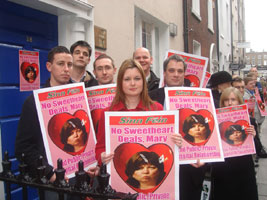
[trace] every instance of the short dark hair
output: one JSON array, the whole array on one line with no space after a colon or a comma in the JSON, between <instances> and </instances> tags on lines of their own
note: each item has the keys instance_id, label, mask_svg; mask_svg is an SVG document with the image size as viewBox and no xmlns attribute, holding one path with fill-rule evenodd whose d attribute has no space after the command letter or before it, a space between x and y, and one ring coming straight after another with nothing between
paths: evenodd
<instances>
[{"instance_id":1,"label":"short dark hair","mask_svg":"<svg viewBox=\"0 0 267 200\"><path fill-rule=\"evenodd\" d=\"M105 54L102 54L96 58L93 64L94 70L96 66L95 65L95 64L97 60L106 59L104 58L110 59L112 64L113 68L115 67L114 62L114 60L109 56Z\"/></svg>"},{"instance_id":2,"label":"short dark hair","mask_svg":"<svg viewBox=\"0 0 267 200\"><path fill-rule=\"evenodd\" d=\"M167 66L171 60L175 60L177 62L182 62L184 66L184 71L186 71L187 65L182 57L176 54L173 54L173 55L169 57L166 59L165 60L163 64L164 70L165 73L167 69Z\"/></svg>"},{"instance_id":3,"label":"short dark hair","mask_svg":"<svg viewBox=\"0 0 267 200\"><path fill-rule=\"evenodd\" d=\"M235 82L243 82L244 81L241 77L237 77L233 79L232 78L232 83Z\"/></svg>"},{"instance_id":4,"label":"short dark hair","mask_svg":"<svg viewBox=\"0 0 267 200\"><path fill-rule=\"evenodd\" d=\"M248 76L244 78L245 85L249 84L248 83L248 82L253 81L255 80L250 76Z\"/></svg>"},{"instance_id":5,"label":"short dark hair","mask_svg":"<svg viewBox=\"0 0 267 200\"><path fill-rule=\"evenodd\" d=\"M74 147L71 145L67 143L68 138L71 134L71 131L75 129L76 128L81 129L83 134L83 141L85 145L88 137L85 126L79 118L72 118L74 119L70 119L65 122L61 130L60 136L61 138L61 143L65 145L64 146L63 150L69 152L74 152Z\"/></svg>"},{"instance_id":6,"label":"short dark hair","mask_svg":"<svg viewBox=\"0 0 267 200\"><path fill-rule=\"evenodd\" d=\"M242 133L242 141L244 141L245 140L247 135L246 135L245 131L242 127L241 125L235 124L230 126L226 129L225 133L225 137L227 141L227 143L231 144L235 143L230 139L230 135L231 135L235 132L233 131L238 131Z\"/></svg>"},{"instance_id":7,"label":"short dark hair","mask_svg":"<svg viewBox=\"0 0 267 200\"><path fill-rule=\"evenodd\" d=\"M202 115L190 114L185 120L183 126L183 131L185 135L184 137L187 141L194 142L194 136L193 138L190 134L189 136L189 131L193 126L193 125L198 123L203 125L205 127L206 131L206 139L210 136L211 132L208 122L206 122L204 117Z\"/></svg>"},{"instance_id":8,"label":"short dark hair","mask_svg":"<svg viewBox=\"0 0 267 200\"><path fill-rule=\"evenodd\" d=\"M70 54L70 51L64 46L57 46L53 48L49 51L48 56L48 62L52 63L54 58L54 55L59 53L63 53Z\"/></svg>"},{"instance_id":9,"label":"short dark hair","mask_svg":"<svg viewBox=\"0 0 267 200\"><path fill-rule=\"evenodd\" d=\"M32 71L34 74L34 80L36 77L36 71L34 67L30 66L28 66L25 70L25 71L24 75L25 73L25 78L28 82L29 80L29 78L27 76L28 73Z\"/></svg>"},{"instance_id":10,"label":"short dark hair","mask_svg":"<svg viewBox=\"0 0 267 200\"><path fill-rule=\"evenodd\" d=\"M73 46L70 47L70 51L72 55L74 53L74 49L78 46L85 47L88 49L89 55L89 59L90 57L92 52L92 48L91 47L86 41L81 40L79 41L78 41L71 45Z\"/></svg>"},{"instance_id":11,"label":"short dark hair","mask_svg":"<svg viewBox=\"0 0 267 200\"><path fill-rule=\"evenodd\" d=\"M160 159L160 157L157 153L153 152L150 152L142 151L134 154L128 161L126 165L125 173L128 177L128 178L126 182L132 186L136 188L138 188L140 187L140 183L135 179L133 177L134 172L139 169L141 165L148 164L150 164L156 166L159 172L159 176L156 182L157 185L162 181L166 173L165 174L164 167L164 161L163 163Z\"/></svg>"}]
</instances>

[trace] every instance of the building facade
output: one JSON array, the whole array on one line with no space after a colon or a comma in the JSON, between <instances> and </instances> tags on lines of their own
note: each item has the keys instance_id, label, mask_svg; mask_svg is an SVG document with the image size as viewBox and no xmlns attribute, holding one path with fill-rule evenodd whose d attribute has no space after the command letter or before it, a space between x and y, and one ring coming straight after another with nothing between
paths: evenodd
<instances>
[{"instance_id":1,"label":"building facade","mask_svg":"<svg viewBox=\"0 0 267 200\"><path fill-rule=\"evenodd\" d=\"M218 65L217 42L217 19L216 0L209 0L205 1L195 0L189 1L183 0L184 6L184 36L185 52L202 56L209 58L209 63L207 71L212 73L218 71Z\"/></svg>"},{"instance_id":2,"label":"building facade","mask_svg":"<svg viewBox=\"0 0 267 200\"><path fill-rule=\"evenodd\" d=\"M231 31L230 27L231 12L230 5L231 1L229 0L219 0L218 2L217 0L218 8L218 21L219 27L218 25L218 30L219 38L218 36L219 54L219 71L229 71L229 66L231 59Z\"/></svg>"},{"instance_id":3,"label":"building facade","mask_svg":"<svg viewBox=\"0 0 267 200\"><path fill-rule=\"evenodd\" d=\"M230 69L232 72L232 74L237 74L241 75L241 69L243 69L247 63L246 64L245 55L246 46L245 27L245 17L244 0L231 0L231 8L232 12L231 19L231 43L232 45L231 50L231 54Z\"/></svg>"},{"instance_id":4,"label":"building facade","mask_svg":"<svg viewBox=\"0 0 267 200\"><path fill-rule=\"evenodd\" d=\"M168 49L172 49L182 51L184 46L183 41L183 16L182 1L178 1L168 0L164 1L158 0L129 0L125 1L115 0L106 1L96 0L88 0L88 3L94 6L94 25L105 30L107 34L106 38L107 44L105 49L96 47L96 51L100 53L105 53L111 56L114 60L118 68L123 60L132 57L133 51L137 48L142 46L148 48L153 58L152 70L159 76L162 74L163 63Z\"/></svg>"},{"instance_id":5,"label":"building facade","mask_svg":"<svg viewBox=\"0 0 267 200\"><path fill-rule=\"evenodd\" d=\"M260 76L267 77L267 52L263 51L264 52L256 52L252 50L249 50L251 51L245 53L245 57L247 65L253 67L257 67L259 75ZM246 73L250 70L248 69L243 73Z\"/></svg>"},{"instance_id":6,"label":"building facade","mask_svg":"<svg viewBox=\"0 0 267 200\"><path fill-rule=\"evenodd\" d=\"M69 47L78 40L85 40L94 48L90 63L87 67L90 72L93 68L92 64L96 56L102 53L110 54L118 68L124 59L131 58L135 48L143 46L149 49L153 58L152 70L160 77L163 73L163 62L166 56L166 51L170 49L200 55L209 58L208 70L212 73L221 70L229 71L229 63L243 62L240 58L241 53L238 47L231 48L231 44L245 39L241 33L234 35L231 43L231 12L237 12L241 6L236 1L224 0L185 0L181 1L167 0L129 0L125 1L119 0L30 0L26 1L16 0L0 0L0 18L9 20L0 20L0 109L0 161L4 151L8 150L13 166L18 165L14 155L14 145L19 118L23 102L31 92L19 92L19 60L18 51L22 49L40 52L40 66L41 84L44 84L49 75L45 65L48 51L57 44ZM232 33L236 33L235 29L243 31L240 27L244 27L244 22L240 22L244 14L240 12L234 19ZM13 186L12 199L21 199L22 189L17 186ZM4 199L3 184L0 188L0 199ZM38 195L36 193L28 198L33 199ZM13 168L16 173L18 168Z\"/></svg>"}]
</instances>

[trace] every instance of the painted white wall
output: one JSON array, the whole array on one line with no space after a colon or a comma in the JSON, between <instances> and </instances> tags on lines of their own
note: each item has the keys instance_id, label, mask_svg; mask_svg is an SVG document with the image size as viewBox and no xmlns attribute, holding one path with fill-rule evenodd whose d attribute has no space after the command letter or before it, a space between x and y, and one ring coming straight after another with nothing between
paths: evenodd
<instances>
[{"instance_id":1,"label":"painted white wall","mask_svg":"<svg viewBox=\"0 0 267 200\"><path fill-rule=\"evenodd\" d=\"M159 61L158 66L152 66L154 72L155 72L159 75L161 72L163 61L165 57L165 52L169 49L183 51L184 46L183 37L183 18L182 1L164 0L129 0L125 1L117 0L111 0L107 1L103 0L88 0L89 4L94 5L94 24L107 30L107 48L105 51L96 49L111 56L114 60L117 67L126 59L132 57L133 52L136 48L141 46L141 28L140 24L136 24L135 22L142 19L145 19L152 23L152 25L159 28ZM173 37L169 36L169 31L168 27L170 22L177 24L177 36ZM139 35L137 35L138 30L140 30Z\"/></svg>"}]
</instances>

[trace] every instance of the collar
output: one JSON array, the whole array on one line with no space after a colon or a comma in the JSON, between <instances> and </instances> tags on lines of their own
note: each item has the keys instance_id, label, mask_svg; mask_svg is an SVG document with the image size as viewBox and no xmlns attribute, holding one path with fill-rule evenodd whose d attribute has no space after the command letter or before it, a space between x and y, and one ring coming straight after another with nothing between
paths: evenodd
<instances>
[{"instance_id":1,"label":"collar","mask_svg":"<svg viewBox=\"0 0 267 200\"><path fill-rule=\"evenodd\" d=\"M79 82L84 82L84 80L86 76L86 71L85 71L82 77ZM76 83L76 81L71 78L70 79L71 84L72 83Z\"/></svg>"},{"instance_id":2,"label":"collar","mask_svg":"<svg viewBox=\"0 0 267 200\"><path fill-rule=\"evenodd\" d=\"M246 88L245 87L245 92L250 93L248 94L254 95L255 94L254 90L249 90Z\"/></svg>"},{"instance_id":3,"label":"collar","mask_svg":"<svg viewBox=\"0 0 267 200\"><path fill-rule=\"evenodd\" d=\"M149 73L149 74L146 78L147 83L149 81L151 77L151 73Z\"/></svg>"},{"instance_id":4,"label":"collar","mask_svg":"<svg viewBox=\"0 0 267 200\"><path fill-rule=\"evenodd\" d=\"M131 110L136 111L143 111L148 109L145 109L141 100L140 101L136 108L134 109L130 109L130 110L126 108L126 107L123 102L119 102L118 104L114 105L113 109L111 110L116 111L133 111Z\"/></svg>"}]
</instances>

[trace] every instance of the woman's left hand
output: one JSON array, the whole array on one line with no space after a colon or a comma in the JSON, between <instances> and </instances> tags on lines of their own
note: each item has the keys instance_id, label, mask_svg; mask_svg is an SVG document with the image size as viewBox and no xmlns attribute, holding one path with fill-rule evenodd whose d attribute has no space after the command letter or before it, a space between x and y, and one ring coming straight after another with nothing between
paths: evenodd
<instances>
[{"instance_id":1,"label":"woman's left hand","mask_svg":"<svg viewBox=\"0 0 267 200\"><path fill-rule=\"evenodd\" d=\"M256 136L256 132L254 127L255 126L251 125L250 126L246 128L246 132L249 134L252 134L254 138Z\"/></svg>"},{"instance_id":2,"label":"woman's left hand","mask_svg":"<svg viewBox=\"0 0 267 200\"><path fill-rule=\"evenodd\" d=\"M201 167L205 165L205 163L199 161L201 160L197 159L197 163L190 164L194 167L197 168Z\"/></svg>"},{"instance_id":3,"label":"woman's left hand","mask_svg":"<svg viewBox=\"0 0 267 200\"><path fill-rule=\"evenodd\" d=\"M171 135L171 139L180 149L182 146L182 136L180 134L174 133L176 134Z\"/></svg>"}]
</instances>

